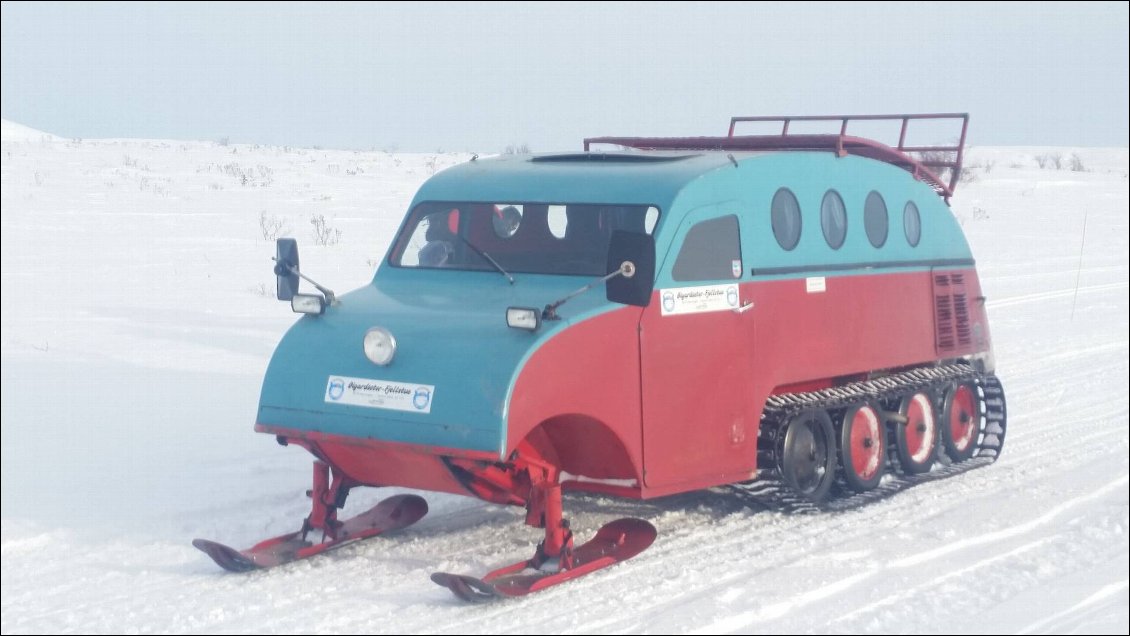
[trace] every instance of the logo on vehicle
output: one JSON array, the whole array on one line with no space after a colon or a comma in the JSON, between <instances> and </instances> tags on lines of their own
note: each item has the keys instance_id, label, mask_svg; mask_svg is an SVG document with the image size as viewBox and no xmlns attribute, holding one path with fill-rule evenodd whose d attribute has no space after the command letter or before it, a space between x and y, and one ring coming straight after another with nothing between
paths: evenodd
<instances>
[{"instance_id":1,"label":"logo on vehicle","mask_svg":"<svg viewBox=\"0 0 1130 636\"><path fill-rule=\"evenodd\" d=\"M419 410L423 410L427 408L431 399L431 393L429 389L421 387L416 389L412 399L413 406Z\"/></svg>"},{"instance_id":2,"label":"logo on vehicle","mask_svg":"<svg viewBox=\"0 0 1130 636\"><path fill-rule=\"evenodd\" d=\"M675 306L675 297L673 292L667 291L663 293L662 299L662 303L664 310L669 312L674 310Z\"/></svg>"},{"instance_id":3,"label":"logo on vehicle","mask_svg":"<svg viewBox=\"0 0 1130 636\"><path fill-rule=\"evenodd\" d=\"M737 307L739 300L738 295L738 291L736 287L729 287L726 291L726 299L728 304L733 307Z\"/></svg>"},{"instance_id":4,"label":"logo on vehicle","mask_svg":"<svg viewBox=\"0 0 1130 636\"><path fill-rule=\"evenodd\" d=\"M328 396L334 400L339 400L344 393L345 385L343 380L339 379L331 379L328 389Z\"/></svg>"},{"instance_id":5,"label":"logo on vehicle","mask_svg":"<svg viewBox=\"0 0 1130 636\"><path fill-rule=\"evenodd\" d=\"M732 270L732 274L734 278L740 278L742 270L741 261L737 259L733 259L731 264Z\"/></svg>"}]
</instances>

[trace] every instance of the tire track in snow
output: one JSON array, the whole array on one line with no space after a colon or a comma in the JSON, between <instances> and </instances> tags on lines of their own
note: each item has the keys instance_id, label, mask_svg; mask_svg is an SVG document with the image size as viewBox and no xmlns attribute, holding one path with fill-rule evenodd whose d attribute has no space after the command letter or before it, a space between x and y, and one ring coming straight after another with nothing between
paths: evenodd
<instances>
[{"instance_id":1,"label":"tire track in snow","mask_svg":"<svg viewBox=\"0 0 1130 636\"><path fill-rule=\"evenodd\" d=\"M986 534L954 542L942 547L920 553L891 562L891 567L910 567L946 556L958 551L988 543L993 543L1027 533L1054 520L1065 512L1083 503L1103 498L1108 492L1125 488L1130 482L1130 475L1124 475L1118 479L1085 495L1070 499L1059 504L1047 512L1029 521Z\"/></svg>"},{"instance_id":2,"label":"tire track in snow","mask_svg":"<svg viewBox=\"0 0 1130 636\"><path fill-rule=\"evenodd\" d=\"M746 629L755 624L778 618L824 600L853 588L876 575L876 570L855 575L805 593L798 598L769 604L759 608L727 617L688 632L692 634L708 634L731 633Z\"/></svg>"},{"instance_id":3,"label":"tire track in snow","mask_svg":"<svg viewBox=\"0 0 1130 636\"><path fill-rule=\"evenodd\" d=\"M888 595L879 600L867 604L839 617L839 621L845 622L851 619L879 609L898 605L908 599L912 599L921 594L924 590L936 587L941 583L947 580L960 577L1014 558L1046 545L1051 542L1052 538L1044 537L1024 544L1007 552L976 561L971 564L949 572L928 582L927 584L915 586L901 591L895 595ZM894 568L906 568L906 564L894 563L887 567Z\"/></svg>"},{"instance_id":4,"label":"tire track in snow","mask_svg":"<svg viewBox=\"0 0 1130 636\"><path fill-rule=\"evenodd\" d=\"M953 557L955 552L1002 543L1021 536L1058 527L1053 516L1060 516L1072 509L1086 506L1094 500L1124 488L1130 477L1125 476L1114 483L1109 483L1098 492L1075 498L1057 507L1053 514L1046 514L1024 523L971 540L961 540L941 549L912 555L847 577L844 581L854 585L829 584L812 591L817 600L827 599L837 594L854 594L857 598L872 599L878 591L871 582L875 578L894 586L893 593L883 593L880 600L870 601L846 614L837 615L817 609L801 620L808 630L827 631L830 625L843 622L888 608L915 605L907 600L930 598L933 590L943 589L951 582L985 570L1005 576L995 566L1010 562L1031 562L1029 555L1053 542L1067 540L1060 536L1042 537L1028 541L1007 551L984 558ZM797 610L810 606L809 591L803 589L799 602L792 606L791 600L777 602L759 610L748 611L710 624L695 632L706 633L748 631L756 625L787 617L784 609ZM929 562L937 562L943 568L952 563L959 565L958 569L945 571L909 588L902 586L899 582L908 578L912 581L919 577L914 576ZM978 575L976 584L956 586L965 589L978 589L985 577ZM788 632L796 627L771 626L768 631L783 629ZM918 525L931 525L931 518L918 519ZM948 509L933 516L945 518ZM865 568L868 563L867 559L858 559ZM824 554L816 554L815 558L825 558ZM759 627L756 631L767 631Z\"/></svg>"},{"instance_id":5,"label":"tire track in snow","mask_svg":"<svg viewBox=\"0 0 1130 636\"><path fill-rule=\"evenodd\" d=\"M1065 633L1063 627L1058 625L1063 619L1072 617L1103 603L1113 597L1125 599L1127 590L1130 586L1130 580L1124 579L1118 582L1107 584L1081 601L1064 610L1046 618L1026 626L1019 630L1017 634L1032 634L1049 627L1045 633ZM1079 622L1072 620L1069 624Z\"/></svg>"},{"instance_id":6,"label":"tire track in snow","mask_svg":"<svg viewBox=\"0 0 1130 636\"><path fill-rule=\"evenodd\" d=\"M1081 286L1077 289L1072 288L1050 291L1039 292L1008 297L996 300L986 300L986 306L990 309L996 309L1016 305L1071 296L1076 293L1085 294L1122 289L1130 289L1130 282L1118 282L1097 285Z\"/></svg>"}]
</instances>

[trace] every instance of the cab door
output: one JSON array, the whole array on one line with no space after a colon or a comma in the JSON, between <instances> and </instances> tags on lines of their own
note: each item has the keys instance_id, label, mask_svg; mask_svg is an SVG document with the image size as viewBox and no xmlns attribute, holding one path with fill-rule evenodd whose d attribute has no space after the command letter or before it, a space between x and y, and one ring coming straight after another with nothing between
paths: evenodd
<instances>
[{"instance_id":1,"label":"cab door","mask_svg":"<svg viewBox=\"0 0 1130 636\"><path fill-rule=\"evenodd\" d=\"M654 301L641 314L640 331L644 468L644 482L649 489L673 488L680 484L693 487L747 478L754 463L758 414L752 401L754 308L742 283L749 280L741 248L739 206L722 204L701 207L686 215L658 272Z\"/></svg>"}]
</instances>

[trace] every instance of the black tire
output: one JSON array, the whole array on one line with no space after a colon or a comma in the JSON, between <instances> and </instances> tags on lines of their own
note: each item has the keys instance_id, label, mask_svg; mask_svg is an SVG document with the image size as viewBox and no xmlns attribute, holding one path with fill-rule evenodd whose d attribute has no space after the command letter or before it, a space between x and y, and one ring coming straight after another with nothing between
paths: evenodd
<instances>
[{"instance_id":1,"label":"black tire","mask_svg":"<svg viewBox=\"0 0 1130 636\"><path fill-rule=\"evenodd\" d=\"M963 383L954 386L946 391L940 425L942 446L949 459L954 463L965 461L972 457L977 449L982 426L982 405L976 385Z\"/></svg>"},{"instance_id":2,"label":"black tire","mask_svg":"<svg viewBox=\"0 0 1130 636\"><path fill-rule=\"evenodd\" d=\"M840 463L844 480L849 487L856 492L865 492L878 486L885 471L887 460L886 427L879 410L870 404L862 404L847 409L842 419L839 440Z\"/></svg>"},{"instance_id":3,"label":"black tire","mask_svg":"<svg viewBox=\"0 0 1130 636\"><path fill-rule=\"evenodd\" d=\"M822 501L827 495L834 481L837 458L837 447L831 419L825 411L817 409L809 409L798 414L788 421L778 446L778 467L783 481L799 496L813 503Z\"/></svg>"},{"instance_id":4,"label":"black tire","mask_svg":"<svg viewBox=\"0 0 1130 636\"><path fill-rule=\"evenodd\" d=\"M896 421L894 425L896 453L900 466L905 473L913 475L925 473L931 469L937 456L938 440L938 420L934 401L928 393L918 392L903 399L900 404L899 413L905 421Z\"/></svg>"}]
</instances>

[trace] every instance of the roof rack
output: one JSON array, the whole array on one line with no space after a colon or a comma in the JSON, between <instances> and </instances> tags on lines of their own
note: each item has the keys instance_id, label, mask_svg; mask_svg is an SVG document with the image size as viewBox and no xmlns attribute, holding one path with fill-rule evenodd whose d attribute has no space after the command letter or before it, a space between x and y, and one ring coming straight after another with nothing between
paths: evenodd
<instances>
[{"instance_id":1,"label":"roof rack","mask_svg":"<svg viewBox=\"0 0 1130 636\"><path fill-rule=\"evenodd\" d=\"M641 150L834 151L838 156L855 155L882 161L905 169L917 179L926 183L948 202L953 195L961 173L969 117L967 113L931 113L923 114L732 117L726 137L594 137L584 139L585 152L594 144L611 144ZM913 146L905 144L909 123L915 120L961 120L960 137L956 145L931 145ZM847 135L850 121L901 121L898 146L892 146L867 138ZM794 134L789 132L790 123L800 121L839 121L841 126L838 134ZM781 123L781 133L774 135L735 135L735 126L742 122ZM938 176L948 169L948 180Z\"/></svg>"}]
</instances>

